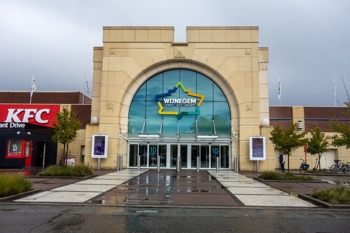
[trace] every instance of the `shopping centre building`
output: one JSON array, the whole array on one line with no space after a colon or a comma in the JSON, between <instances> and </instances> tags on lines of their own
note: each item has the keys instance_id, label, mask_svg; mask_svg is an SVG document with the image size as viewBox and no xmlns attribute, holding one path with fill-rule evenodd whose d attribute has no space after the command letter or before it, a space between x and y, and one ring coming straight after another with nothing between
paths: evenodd
<instances>
[{"instance_id":1,"label":"shopping centre building","mask_svg":"<svg viewBox=\"0 0 350 233\"><path fill-rule=\"evenodd\" d=\"M259 47L259 27L186 27L186 42L174 42L174 27L103 27L103 46L93 48L93 81L91 105L84 104L92 109L90 114L85 111L84 118L89 117L89 122L84 123L77 139L73 144L71 156L94 168L104 169L129 168L157 168L159 162L160 169L174 169L179 166L183 169L234 169L256 171L273 170L279 167L277 154L269 138L274 125L289 126L294 123L298 123L298 131L304 131L318 127L329 135L335 134L329 126L329 120L346 117L342 114L347 108L331 107L269 106L268 77L268 47ZM337 148L331 147L324 157L328 160L320 165L327 166L336 158L348 159L346 147ZM291 168L298 168L304 153L302 147L291 155ZM61 149L58 145L56 161L59 161ZM317 156L308 158L308 163L313 164ZM61 103L60 108L67 107L67 103ZM79 107L71 105L71 111Z\"/></svg>"}]
</instances>

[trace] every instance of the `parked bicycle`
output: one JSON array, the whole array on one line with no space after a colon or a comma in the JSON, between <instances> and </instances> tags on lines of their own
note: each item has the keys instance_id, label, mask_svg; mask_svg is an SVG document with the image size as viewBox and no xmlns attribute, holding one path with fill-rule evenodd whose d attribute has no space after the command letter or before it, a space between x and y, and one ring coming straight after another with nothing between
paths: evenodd
<instances>
[{"instance_id":1,"label":"parked bicycle","mask_svg":"<svg viewBox=\"0 0 350 233\"><path fill-rule=\"evenodd\" d=\"M330 172L335 173L345 173L349 172L350 168L348 163L342 163L341 160L334 160L335 164L333 164L330 168Z\"/></svg>"},{"instance_id":2,"label":"parked bicycle","mask_svg":"<svg viewBox=\"0 0 350 233\"><path fill-rule=\"evenodd\" d=\"M309 164L306 164L305 160L301 159L302 161L302 162L299 168L299 172L302 173L306 173L307 171L308 168L309 170Z\"/></svg>"}]
</instances>

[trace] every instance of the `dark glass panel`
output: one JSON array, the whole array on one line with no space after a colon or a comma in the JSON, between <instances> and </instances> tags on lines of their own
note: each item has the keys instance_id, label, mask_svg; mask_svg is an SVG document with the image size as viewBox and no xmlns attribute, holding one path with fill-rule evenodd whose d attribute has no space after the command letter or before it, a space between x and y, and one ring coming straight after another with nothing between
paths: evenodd
<instances>
[{"instance_id":1,"label":"dark glass panel","mask_svg":"<svg viewBox=\"0 0 350 233\"><path fill-rule=\"evenodd\" d=\"M230 123L230 116L229 107L227 103L228 102L215 102L214 107L214 120L216 132L218 134L230 134L231 130Z\"/></svg>"},{"instance_id":2,"label":"dark glass panel","mask_svg":"<svg viewBox=\"0 0 350 233\"><path fill-rule=\"evenodd\" d=\"M183 168L187 168L187 145L180 145L180 149L181 163L181 167Z\"/></svg>"},{"instance_id":3,"label":"dark glass panel","mask_svg":"<svg viewBox=\"0 0 350 233\"><path fill-rule=\"evenodd\" d=\"M225 96L219 87L214 83L214 101L225 101L226 103L226 100Z\"/></svg>"},{"instance_id":4,"label":"dark glass panel","mask_svg":"<svg viewBox=\"0 0 350 233\"><path fill-rule=\"evenodd\" d=\"M213 101L213 85L214 85L212 81L208 78L204 76L203 75L198 73L197 76L197 94L203 94L205 97L204 101Z\"/></svg>"},{"instance_id":5,"label":"dark glass panel","mask_svg":"<svg viewBox=\"0 0 350 233\"><path fill-rule=\"evenodd\" d=\"M180 122L180 133L183 134L195 134L196 132L196 124L195 126L196 115L187 115L183 116Z\"/></svg>"},{"instance_id":6,"label":"dark glass panel","mask_svg":"<svg viewBox=\"0 0 350 233\"><path fill-rule=\"evenodd\" d=\"M147 100L155 100L155 95L164 93L163 92L162 87L163 75L161 74L157 74L157 75L153 77L147 81Z\"/></svg>"},{"instance_id":7,"label":"dark glass panel","mask_svg":"<svg viewBox=\"0 0 350 233\"><path fill-rule=\"evenodd\" d=\"M149 148L149 167L157 167L157 162L158 146L156 145L151 145L150 143Z\"/></svg>"},{"instance_id":8,"label":"dark glass panel","mask_svg":"<svg viewBox=\"0 0 350 233\"><path fill-rule=\"evenodd\" d=\"M167 155L167 145L159 145L159 149L160 163L160 167L166 167Z\"/></svg>"},{"instance_id":9,"label":"dark glass panel","mask_svg":"<svg viewBox=\"0 0 350 233\"><path fill-rule=\"evenodd\" d=\"M178 120L175 115L163 115L163 133L166 134L177 134L178 132Z\"/></svg>"},{"instance_id":10,"label":"dark glass panel","mask_svg":"<svg viewBox=\"0 0 350 233\"><path fill-rule=\"evenodd\" d=\"M201 148L201 159L200 157L201 164L201 168L209 168L209 146L207 145L202 145Z\"/></svg>"},{"instance_id":11,"label":"dark glass panel","mask_svg":"<svg viewBox=\"0 0 350 233\"><path fill-rule=\"evenodd\" d=\"M133 101L130 108L129 113L129 133L141 133L143 127L145 116L145 102L143 102Z\"/></svg>"},{"instance_id":12,"label":"dark glass panel","mask_svg":"<svg viewBox=\"0 0 350 233\"><path fill-rule=\"evenodd\" d=\"M130 144L129 162L129 166L132 167L136 167L137 165L138 148L138 145L136 144Z\"/></svg>"},{"instance_id":13,"label":"dark glass panel","mask_svg":"<svg viewBox=\"0 0 350 233\"><path fill-rule=\"evenodd\" d=\"M211 146L211 168L216 168L216 158L219 157L219 146Z\"/></svg>"},{"instance_id":14,"label":"dark glass panel","mask_svg":"<svg viewBox=\"0 0 350 233\"><path fill-rule=\"evenodd\" d=\"M191 93L196 93L196 73L192 71L188 70L180 70L180 80L184 86L187 90L191 90L193 92ZM184 93L183 90L180 90L180 98L190 98L192 97L188 97L188 93ZM180 86L179 88L181 89Z\"/></svg>"},{"instance_id":15,"label":"dark glass panel","mask_svg":"<svg viewBox=\"0 0 350 233\"><path fill-rule=\"evenodd\" d=\"M197 166L197 156L199 156L199 145L192 145L191 148L191 168L196 168Z\"/></svg>"},{"instance_id":16,"label":"dark glass panel","mask_svg":"<svg viewBox=\"0 0 350 233\"><path fill-rule=\"evenodd\" d=\"M147 86L145 82L137 92L134 97L133 100L139 100L144 101L146 98L146 86Z\"/></svg>"},{"instance_id":17,"label":"dark glass panel","mask_svg":"<svg viewBox=\"0 0 350 233\"><path fill-rule=\"evenodd\" d=\"M178 152L178 146L177 144L175 145L171 145L170 148L170 167L176 167L176 164Z\"/></svg>"},{"instance_id":18,"label":"dark glass panel","mask_svg":"<svg viewBox=\"0 0 350 233\"><path fill-rule=\"evenodd\" d=\"M213 134L213 124L212 120L213 112L213 103L211 102L203 102L202 106L200 108L201 113L200 114L197 118L198 132L198 134Z\"/></svg>"},{"instance_id":19,"label":"dark glass panel","mask_svg":"<svg viewBox=\"0 0 350 233\"><path fill-rule=\"evenodd\" d=\"M143 167L147 167L147 145L139 145L139 150L140 162L140 166Z\"/></svg>"},{"instance_id":20,"label":"dark glass panel","mask_svg":"<svg viewBox=\"0 0 350 233\"><path fill-rule=\"evenodd\" d=\"M221 146L220 150L221 154L221 168L229 168L229 146Z\"/></svg>"},{"instance_id":21,"label":"dark glass panel","mask_svg":"<svg viewBox=\"0 0 350 233\"><path fill-rule=\"evenodd\" d=\"M179 70L172 70L164 72L164 86L163 93L167 93L171 88L171 90L174 89L176 85L179 81ZM171 94L171 98L179 98L179 90L174 93Z\"/></svg>"},{"instance_id":22,"label":"dark glass panel","mask_svg":"<svg viewBox=\"0 0 350 233\"><path fill-rule=\"evenodd\" d=\"M160 131L162 116L158 113L159 107L156 102L152 102L154 101L150 102L147 102L146 107L146 133L147 133L151 134L160 133Z\"/></svg>"}]
</instances>

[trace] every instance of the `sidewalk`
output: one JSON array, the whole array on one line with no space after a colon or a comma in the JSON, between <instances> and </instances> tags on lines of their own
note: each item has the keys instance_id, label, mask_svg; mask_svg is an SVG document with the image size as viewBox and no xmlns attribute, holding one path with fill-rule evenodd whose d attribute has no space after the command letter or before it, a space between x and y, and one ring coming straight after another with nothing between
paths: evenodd
<instances>
[{"instance_id":1,"label":"sidewalk","mask_svg":"<svg viewBox=\"0 0 350 233\"><path fill-rule=\"evenodd\" d=\"M150 170L123 169L122 171L100 170L98 175L90 179L32 178L35 189L41 189L42 192L14 200L14 202L27 203L63 203L86 204L101 204L123 206L188 206L197 207L201 206L224 207L234 207L245 206L256 207L261 206L284 207L315 207L310 203L297 198L297 194L306 194L310 193L314 190L335 187L335 185L321 182L285 182L281 181L277 182L267 181L262 182L252 179L258 175L256 172L240 172L243 174L238 174L230 170L217 172L213 170L206 171L201 169L197 174L196 170L183 170L178 173L174 170L162 170L158 173L156 169Z\"/></svg>"}]
</instances>

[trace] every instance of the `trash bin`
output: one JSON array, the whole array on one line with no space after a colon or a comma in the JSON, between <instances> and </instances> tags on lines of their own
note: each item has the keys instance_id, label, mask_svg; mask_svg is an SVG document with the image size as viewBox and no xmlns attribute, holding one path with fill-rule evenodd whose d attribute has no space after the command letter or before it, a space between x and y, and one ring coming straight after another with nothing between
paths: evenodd
<instances>
[{"instance_id":1,"label":"trash bin","mask_svg":"<svg viewBox=\"0 0 350 233\"><path fill-rule=\"evenodd\" d=\"M84 163L84 161L85 155L83 153L80 158L80 162Z\"/></svg>"}]
</instances>

